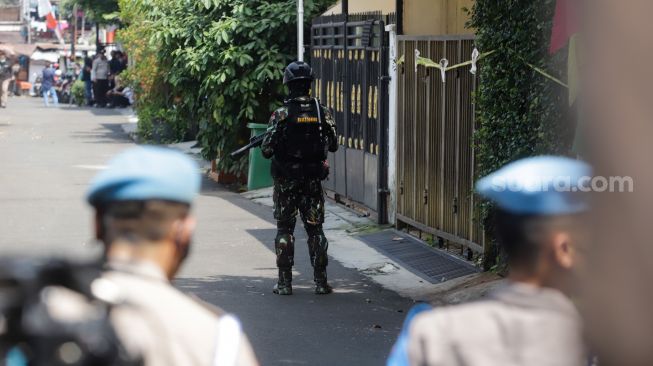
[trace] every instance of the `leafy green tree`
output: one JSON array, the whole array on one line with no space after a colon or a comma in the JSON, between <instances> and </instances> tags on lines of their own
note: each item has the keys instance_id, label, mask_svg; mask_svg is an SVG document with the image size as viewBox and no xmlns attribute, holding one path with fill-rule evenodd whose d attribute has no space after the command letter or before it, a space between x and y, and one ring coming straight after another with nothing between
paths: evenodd
<instances>
[{"instance_id":1,"label":"leafy green tree","mask_svg":"<svg viewBox=\"0 0 653 366\"><path fill-rule=\"evenodd\" d=\"M74 5L78 5L79 8L85 11L87 16L91 21L101 23L107 22L106 17L115 14L119 11L118 0L64 0L62 3L62 8L64 9L64 13L71 15Z\"/></svg>"},{"instance_id":2,"label":"leafy green tree","mask_svg":"<svg viewBox=\"0 0 653 366\"><path fill-rule=\"evenodd\" d=\"M148 5L144 19L151 30L149 46L156 48L156 60L162 84L156 89L166 94L155 102L166 111L153 116L165 116L166 122L177 134L174 138L181 138L180 132L197 129L203 156L208 159L218 159L218 168L224 171L239 173L245 170L247 162L245 158L233 162L227 153L246 141L248 133L245 126L250 122L267 122L271 112L281 104L285 91L281 83L283 67L293 59L296 46L296 0L182 0L170 2L146 0L133 0ZM313 0L305 3L308 19L322 11L334 1L330 0ZM136 21L127 28L141 26ZM127 0L123 0L120 6L126 6ZM141 103L138 108L148 108Z\"/></svg>"},{"instance_id":3,"label":"leafy green tree","mask_svg":"<svg viewBox=\"0 0 653 366\"><path fill-rule=\"evenodd\" d=\"M130 67L121 74L123 81L133 87L137 95L135 108L139 118L139 129L140 137L145 140L151 140L156 131L155 123L159 121L165 124L170 114L165 113L169 105L167 95L168 88L163 79L163 72L158 59L158 45L151 43L150 40L155 30L152 25L152 20L157 12L158 0L119 0L119 19L123 26L117 33L118 39L128 52L131 63Z\"/></svg>"}]
</instances>

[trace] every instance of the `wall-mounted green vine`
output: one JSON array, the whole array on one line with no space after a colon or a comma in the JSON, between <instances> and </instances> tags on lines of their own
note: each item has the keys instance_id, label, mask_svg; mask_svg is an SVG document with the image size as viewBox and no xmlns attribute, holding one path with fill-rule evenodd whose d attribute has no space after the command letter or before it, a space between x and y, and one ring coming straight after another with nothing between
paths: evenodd
<instances>
[{"instance_id":1,"label":"wall-mounted green vine","mask_svg":"<svg viewBox=\"0 0 653 366\"><path fill-rule=\"evenodd\" d=\"M519 0L477 0L472 10L470 26L476 30L478 50L497 50L492 54L487 56L480 70L478 88L475 98L476 102L478 130L475 136L478 176L482 177L510 162L525 157L546 154L570 155L574 128L567 101L567 90L537 73L531 66L548 71L562 80L566 80L566 52L561 52L553 56L549 55L548 48L556 0L529 1ZM492 266L497 252L495 246L489 244L486 254L486 268ZM491 209L486 202L482 211L482 218L491 234L488 217Z\"/></svg>"}]
</instances>

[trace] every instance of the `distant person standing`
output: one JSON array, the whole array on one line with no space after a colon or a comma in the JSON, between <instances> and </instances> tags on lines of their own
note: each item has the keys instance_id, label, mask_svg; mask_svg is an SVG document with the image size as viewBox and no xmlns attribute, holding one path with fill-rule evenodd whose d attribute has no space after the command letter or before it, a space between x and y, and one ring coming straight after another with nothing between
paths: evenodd
<instances>
[{"instance_id":1,"label":"distant person standing","mask_svg":"<svg viewBox=\"0 0 653 366\"><path fill-rule=\"evenodd\" d=\"M19 79L19 74L21 69L21 65L17 62L12 66L12 79L13 85L12 92L15 96L19 96L20 94Z\"/></svg>"},{"instance_id":2,"label":"distant person standing","mask_svg":"<svg viewBox=\"0 0 653 366\"><path fill-rule=\"evenodd\" d=\"M109 67L109 80L108 91L109 91L115 88L115 74L114 70L116 67L115 62L116 64L116 51L115 50L110 52L110 58L108 59ZM111 99L108 96L107 100Z\"/></svg>"},{"instance_id":3,"label":"distant person standing","mask_svg":"<svg viewBox=\"0 0 653 366\"><path fill-rule=\"evenodd\" d=\"M92 65L92 70L93 76L95 101L97 107L105 107L107 103L106 93L109 89L109 78L110 70L109 63L105 55L106 51L102 49Z\"/></svg>"},{"instance_id":4,"label":"distant person standing","mask_svg":"<svg viewBox=\"0 0 653 366\"><path fill-rule=\"evenodd\" d=\"M85 96L87 105L92 105L93 99L92 88L92 84L91 73L93 65L93 60L88 56L88 52L84 50L83 55L84 59L83 60L83 66L81 74L81 79L85 85Z\"/></svg>"},{"instance_id":5,"label":"distant person standing","mask_svg":"<svg viewBox=\"0 0 653 366\"><path fill-rule=\"evenodd\" d=\"M110 73L109 80L110 80L109 85L109 89L116 89L117 85L116 79L121 72L125 69L123 65L123 53L120 51L111 51L111 59L109 62Z\"/></svg>"},{"instance_id":6,"label":"distant person standing","mask_svg":"<svg viewBox=\"0 0 653 366\"><path fill-rule=\"evenodd\" d=\"M55 106L58 106L58 98L57 93L55 87L55 79L56 71L52 64L48 63L42 74L42 93L46 107L49 107L49 96L51 95Z\"/></svg>"},{"instance_id":7,"label":"distant person standing","mask_svg":"<svg viewBox=\"0 0 653 366\"><path fill-rule=\"evenodd\" d=\"M126 70L127 70L129 63L129 59L127 53L122 52L121 62L123 71Z\"/></svg>"},{"instance_id":8,"label":"distant person standing","mask_svg":"<svg viewBox=\"0 0 653 366\"><path fill-rule=\"evenodd\" d=\"M126 69L126 64L124 63L124 59L123 52L119 51L112 52L113 55L111 60L110 61L110 69L111 75L115 77L121 73Z\"/></svg>"},{"instance_id":9,"label":"distant person standing","mask_svg":"<svg viewBox=\"0 0 653 366\"><path fill-rule=\"evenodd\" d=\"M10 82L12 78L12 71L9 62L5 53L0 50L0 108L6 108L7 104L8 92Z\"/></svg>"}]
</instances>

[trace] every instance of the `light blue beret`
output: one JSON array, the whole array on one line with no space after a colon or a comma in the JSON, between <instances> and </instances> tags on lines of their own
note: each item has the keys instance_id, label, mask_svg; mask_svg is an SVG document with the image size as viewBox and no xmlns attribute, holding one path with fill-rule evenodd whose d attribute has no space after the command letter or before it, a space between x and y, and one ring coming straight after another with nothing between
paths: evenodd
<instances>
[{"instance_id":1,"label":"light blue beret","mask_svg":"<svg viewBox=\"0 0 653 366\"><path fill-rule=\"evenodd\" d=\"M523 159L509 164L477 182L476 189L479 194L493 201L502 209L514 214L537 215L559 215L579 213L588 210L588 196L587 192L591 186L592 169L589 165L581 161L563 157L549 156L536 157Z\"/></svg>"},{"instance_id":2,"label":"light blue beret","mask_svg":"<svg viewBox=\"0 0 653 366\"><path fill-rule=\"evenodd\" d=\"M97 175L92 181L87 194L87 200L91 205L96 206L115 201L140 200L150 200L155 199L172 201L190 204L198 193L200 188L200 176L197 164L188 157L181 153L173 150L157 147L136 147L128 150L118 155L109 162L108 168Z\"/></svg>"}]
</instances>

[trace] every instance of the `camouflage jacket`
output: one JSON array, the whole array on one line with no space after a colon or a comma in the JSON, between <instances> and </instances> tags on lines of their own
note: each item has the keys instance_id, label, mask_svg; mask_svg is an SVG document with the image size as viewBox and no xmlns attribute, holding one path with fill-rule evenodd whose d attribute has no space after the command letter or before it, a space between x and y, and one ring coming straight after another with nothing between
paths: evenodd
<instances>
[{"instance_id":1,"label":"camouflage jacket","mask_svg":"<svg viewBox=\"0 0 653 366\"><path fill-rule=\"evenodd\" d=\"M277 146L281 142L283 134L284 122L288 117L288 108L285 106L276 110L272 115L269 122L267 132L261 147L264 157L269 159L273 157ZM320 104L322 111L324 127L325 128L328 146L328 149L331 153L337 151L338 146L335 121L332 113L330 109Z\"/></svg>"}]
</instances>

